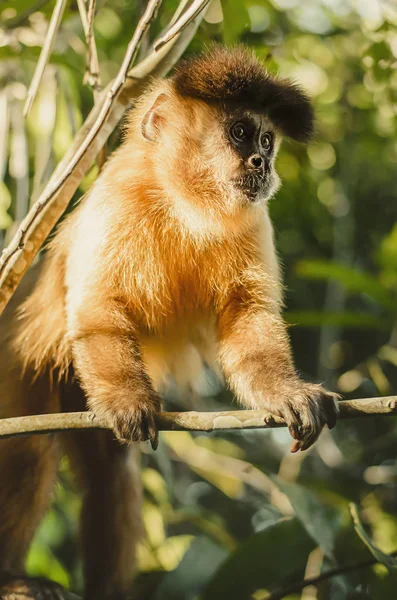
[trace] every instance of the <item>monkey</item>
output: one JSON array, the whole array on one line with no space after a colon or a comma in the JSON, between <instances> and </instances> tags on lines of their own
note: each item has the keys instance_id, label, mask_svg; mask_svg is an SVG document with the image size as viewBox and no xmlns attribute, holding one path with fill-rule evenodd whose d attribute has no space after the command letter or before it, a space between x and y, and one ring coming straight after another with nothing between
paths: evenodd
<instances>
[{"instance_id":1,"label":"monkey","mask_svg":"<svg viewBox=\"0 0 397 600\"><path fill-rule=\"evenodd\" d=\"M141 535L140 512L139 452L137 443L149 439L155 449L158 442L156 415L161 407L161 397L171 379L188 390L207 367L222 372L225 382L243 407L266 410L285 419L293 439L291 451L306 450L316 441L324 425L334 427L338 413L336 396L317 384L302 381L294 366L287 329L281 315L283 285L267 203L281 185L274 164L283 137L306 143L313 134L314 113L309 96L294 82L270 74L261 62L246 49L217 47L181 62L168 79L155 80L128 114L123 139L78 207L61 223L42 260L29 270L0 320L0 417L89 409L111 421L113 432L104 431L52 434L0 441L0 571L23 572L23 561L34 532L47 508L60 456L66 451L84 491L81 528L85 583L84 600L106 600L128 598L134 571L136 545Z\"/></svg>"}]
</instances>

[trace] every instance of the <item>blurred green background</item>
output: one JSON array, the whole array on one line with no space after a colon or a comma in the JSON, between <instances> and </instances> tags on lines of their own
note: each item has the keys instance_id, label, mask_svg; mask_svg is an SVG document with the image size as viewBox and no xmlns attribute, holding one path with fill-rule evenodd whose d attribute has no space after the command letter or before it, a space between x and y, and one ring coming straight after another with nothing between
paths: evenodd
<instances>
[{"instance_id":1,"label":"blurred green background","mask_svg":"<svg viewBox=\"0 0 397 600\"><path fill-rule=\"evenodd\" d=\"M286 308L297 365L306 379L321 381L346 397L356 398L397 393L397 4L392 0L224 0L214 3L187 53L197 52L214 39L229 45L241 42L252 47L272 71L297 79L314 98L317 118L315 141L307 148L286 141L277 161L283 187L271 203L279 251L285 268ZM289 592L287 585L325 570L370 560L397 549L397 421L394 417L340 422L332 434L325 431L313 450L293 456L288 453L289 437L285 430L218 435L163 434L156 454L143 447L144 514L147 538L139 548L138 598L151 600L236 599L395 599L397 575L395 565L368 566L327 579L317 586ZM22 116L23 105L55 3L42 0L3 0L0 4L0 242L5 244L42 189L93 104L92 90L83 84L86 52L84 36L76 2L69 2L36 100L27 121ZM76 545L80 499L65 459L51 509L39 529L27 561L28 573L47 576L78 592L82 588L81 572ZM95 28L102 80L105 85L116 73L144 2L133 0L98 0ZM216 389L195 408L205 410L230 406L231 397ZM166 25L176 7L174 0L164 0L152 37ZM95 164L81 183L75 200L87 190L97 173ZM348 504L357 503L361 522L355 527ZM108 151L118 143L117 130L108 143ZM174 399L168 406L186 409Z\"/></svg>"}]
</instances>

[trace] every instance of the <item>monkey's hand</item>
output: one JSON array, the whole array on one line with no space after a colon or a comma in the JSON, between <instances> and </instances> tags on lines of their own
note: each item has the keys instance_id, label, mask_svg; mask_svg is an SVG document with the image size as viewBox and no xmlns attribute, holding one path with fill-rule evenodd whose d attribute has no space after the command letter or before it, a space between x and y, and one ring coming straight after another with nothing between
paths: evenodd
<instances>
[{"instance_id":1,"label":"monkey's hand","mask_svg":"<svg viewBox=\"0 0 397 600\"><path fill-rule=\"evenodd\" d=\"M291 448L292 453L302 450L308 449L317 439L326 424L331 430L335 425L339 411L337 403L339 396L326 390L320 385L302 382L298 380L294 385L277 397L277 401L271 402L268 407L271 412L283 418L287 424L291 435L294 439Z\"/></svg>"},{"instance_id":2,"label":"monkey's hand","mask_svg":"<svg viewBox=\"0 0 397 600\"><path fill-rule=\"evenodd\" d=\"M161 409L160 399L154 393L153 396L148 398L147 397L139 401L134 398L133 402L127 406L122 408L118 408L107 412L107 415L113 423L112 427L115 434L120 443L128 444L134 442L140 442L149 440L153 449L156 450L158 446L158 431L155 419L156 415Z\"/></svg>"}]
</instances>

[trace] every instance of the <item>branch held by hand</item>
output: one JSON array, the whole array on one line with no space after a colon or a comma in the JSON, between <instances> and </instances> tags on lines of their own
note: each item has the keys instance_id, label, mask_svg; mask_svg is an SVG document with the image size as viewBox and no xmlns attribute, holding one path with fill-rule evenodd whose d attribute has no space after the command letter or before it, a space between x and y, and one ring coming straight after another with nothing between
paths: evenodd
<instances>
[{"instance_id":1,"label":"branch held by hand","mask_svg":"<svg viewBox=\"0 0 397 600\"><path fill-rule=\"evenodd\" d=\"M269 429L287 426L282 418L273 415L266 411L256 410L238 410L236 411L206 412L189 411L185 412L160 412L157 417L157 426L160 431L200 431L204 432L257 429ZM91 412L78 412L74 413L65 413L27 416L2 419L0 421L0 438L19 435L51 433L69 430L98 429L112 429L110 421L99 417ZM363 417L386 416L397 416L397 395L388 397L359 399L339 402L340 414L338 419L347 419Z\"/></svg>"}]
</instances>

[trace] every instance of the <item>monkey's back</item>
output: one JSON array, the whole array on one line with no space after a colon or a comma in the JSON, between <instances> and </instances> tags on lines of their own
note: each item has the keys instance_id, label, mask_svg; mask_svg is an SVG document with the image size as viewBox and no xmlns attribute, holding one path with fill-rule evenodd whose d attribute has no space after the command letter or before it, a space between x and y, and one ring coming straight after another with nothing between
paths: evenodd
<instances>
[{"instance_id":1,"label":"monkey's back","mask_svg":"<svg viewBox=\"0 0 397 600\"><path fill-rule=\"evenodd\" d=\"M70 355L66 337L64 302L63 259L61 255L55 256L49 255L39 260L28 272L0 318L0 417L17 416L36 412L39 408L34 406L35 400L29 400L29 391L33 382L43 378L47 379L47 389L51 390L53 377L57 378L66 371L70 362Z\"/></svg>"}]
</instances>

